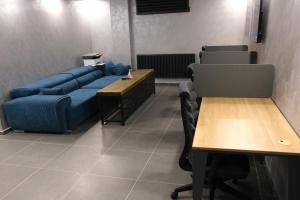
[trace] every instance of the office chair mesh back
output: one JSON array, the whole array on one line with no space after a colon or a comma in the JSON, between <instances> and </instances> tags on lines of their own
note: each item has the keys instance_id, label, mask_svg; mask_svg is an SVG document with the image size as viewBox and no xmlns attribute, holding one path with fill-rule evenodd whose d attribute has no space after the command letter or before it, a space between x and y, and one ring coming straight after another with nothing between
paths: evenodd
<instances>
[{"instance_id":1,"label":"office chair mesh back","mask_svg":"<svg viewBox=\"0 0 300 200\"><path fill-rule=\"evenodd\" d=\"M188 86L189 82L182 82L179 87L180 96L181 110L182 123L183 123L185 138L185 142L184 147L179 160L179 164L182 169L188 171L192 171L192 168L191 163L189 158L195 130L194 126L196 122L195 116L197 116L198 110L198 105L194 102L190 100L193 99L197 99L191 95L191 91L190 90L191 86Z\"/></svg>"}]
</instances>

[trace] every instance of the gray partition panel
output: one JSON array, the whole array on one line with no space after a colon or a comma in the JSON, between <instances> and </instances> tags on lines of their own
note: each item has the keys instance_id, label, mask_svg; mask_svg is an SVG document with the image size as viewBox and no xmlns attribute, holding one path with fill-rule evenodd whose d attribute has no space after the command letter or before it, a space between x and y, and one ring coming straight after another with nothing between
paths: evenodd
<instances>
[{"instance_id":1,"label":"gray partition panel","mask_svg":"<svg viewBox=\"0 0 300 200\"><path fill-rule=\"evenodd\" d=\"M201 52L201 56L200 60L201 64L256 64L257 62L257 52L239 51L217 51L215 52Z\"/></svg>"},{"instance_id":2,"label":"gray partition panel","mask_svg":"<svg viewBox=\"0 0 300 200\"><path fill-rule=\"evenodd\" d=\"M199 96L204 97L255 97L259 98L272 96L274 73L274 67L271 65L218 65L198 64L194 69L194 78L195 88Z\"/></svg>"},{"instance_id":3,"label":"gray partition panel","mask_svg":"<svg viewBox=\"0 0 300 200\"><path fill-rule=\"evenodd\" d=\"M204 51L248 51L248 46L246 45L225 45L223 46L203 46L202 49Z\"/></svg>"}]
</instances>

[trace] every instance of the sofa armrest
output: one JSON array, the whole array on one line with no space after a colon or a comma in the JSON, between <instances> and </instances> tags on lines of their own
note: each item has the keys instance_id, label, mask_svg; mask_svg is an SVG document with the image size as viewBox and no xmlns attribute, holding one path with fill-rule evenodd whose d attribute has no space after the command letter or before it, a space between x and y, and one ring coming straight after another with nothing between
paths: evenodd
<instances>
[{"instance_id":1,"label":"sofa armrest","mask_svg":"<svg viewBox=\"0 0 300 200\"><path fill-rule=\"evenodd\" d=\"M69 96L47 95L34 95L32 96L19 98L9 101L4 104L4 110L8 124L14 129L17 130L32 131L36 132L40 131L53 132L64 132L68 129L66 117L66 111L69 106L70 108L71 100Z\"/></svg>"}]
</instances>

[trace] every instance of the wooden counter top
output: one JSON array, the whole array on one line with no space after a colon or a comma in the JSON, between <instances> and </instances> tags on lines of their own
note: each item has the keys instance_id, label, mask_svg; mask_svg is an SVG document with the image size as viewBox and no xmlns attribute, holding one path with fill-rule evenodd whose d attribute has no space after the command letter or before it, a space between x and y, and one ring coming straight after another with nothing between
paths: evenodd
<instances>
[{"instance_id":1,"label":"wooden counter top","mask_svg":"<svg viewBox=\"0 0 300 200\"><path fill-rule=\"evenodd\" d=\"M97 95L104 95L102 96L108 95L117 96L125 94L128 91L134 87L139 83L154 73L154 70L152 69L140 69L132 72L133 79L123 80L119 80L106 87L102 89L97 92Z\"/></svg>"}]
</instances>

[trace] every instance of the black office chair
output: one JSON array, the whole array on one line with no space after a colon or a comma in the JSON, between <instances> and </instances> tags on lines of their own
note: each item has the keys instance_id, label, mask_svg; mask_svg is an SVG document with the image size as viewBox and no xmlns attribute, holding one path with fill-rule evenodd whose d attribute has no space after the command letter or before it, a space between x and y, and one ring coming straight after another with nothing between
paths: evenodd
<instances>
[{"instance_id":1,"label":"black office chair","mask_svg":"<svg viewBox=\"0 0 300 200\"><path fill-rule=\"evenodd\" d=\"M234 195L244 200L249 198L237 190L231 187L224 182L230 180L234 180L246 178L249 174L250 168L248 156L244 155L235 155L213 154L208 154L206 178L205 182L207 187L209 187L210 191L210 200L214 200L215 192L217 188L223 191ZM195 113L197 112L197 108L194 101L190 101L193 99L190 89L189 82L183 82L179 84L180 99L181 109L181 113L184 130L185 138L185 142L183 150L179 160L179 165L183 170L192 172L192 166L190 160L190 156L195 129L196 120ZM192 190L192 184L188 184L183 186L182 186L175 189L171 196L172 199L177 199L180 192Z\"/></svg>"},{"instance_id":2,"label":"black office chair","mask_svg":"<svg viewBox=\"0 0 300 200\"><path fill-rule=\"evenodd\" d=\"M191 63L193 64L189 64L187 68L187 74L189 78L190 78L193 83L194 79L194 67L195 63Z\"/></svg>"}]
</instances>

